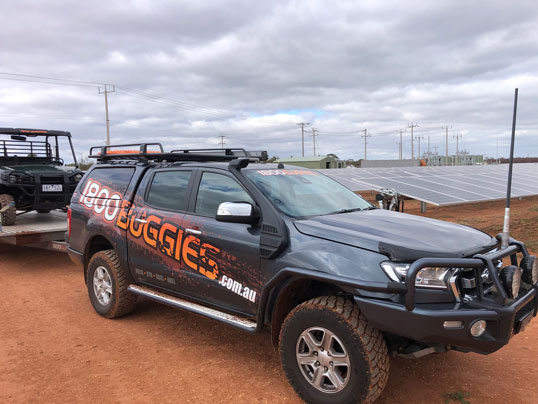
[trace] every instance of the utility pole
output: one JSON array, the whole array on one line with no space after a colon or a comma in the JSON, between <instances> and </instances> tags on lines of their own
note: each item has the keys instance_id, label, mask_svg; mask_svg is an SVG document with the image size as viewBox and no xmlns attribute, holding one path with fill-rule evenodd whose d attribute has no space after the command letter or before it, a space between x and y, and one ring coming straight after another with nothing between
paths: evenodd
<instances>
[{"instance_id":1,"label":"utility pole","mask_svg":"<svg viewBox=\"0 0 538 404\"><path fill-rule=\"evenodd\" d=\"M455 158L454 165L458 165L459 161L459 139L462 138L463 135L461 134L460 134L452 136L456 139L456 154Z\"/></svg>"},{"instance_id":2,"label":"utility pole","mask_svg":"<svg viewBox=\"0 0 538 404\"><path fill-rule=\"evenodd\" d=\"M218 136L221 138L221 149L224 149L224 139L226 136L221 134L221 135Z\"/></svg>"},{"instance_id":3,"label":"utility pole","mask_svg":"<svg viewBox=\"0 0 538 404\"><path fill-rule=\"evenodd\" d=\"M443 127L441 127L445 129L445 136L446 140L445 149L446 155L445 160L446 158L445 165L448 165L449 158L448 149L448 129L453 127L450 126L450 127L448 125Z\"/></svg>"},{"instance_id":4,"label":"utility pole","mask_svg":"<svg viewBox=\"0 0 538 404\"><path fill-rule=\"evenodd\" d=\"M368 159L367 158L367 137L369 137L371 136L367 134L367 129L363 129L365 130L361 130L360 132L364 132L364 134L360 136L363 137L364 137L364 160Z\"/></svg>"},{"instance_id":5,"label":"utility pole","mask_svg":"<svg viewBox=\"0 0 538 404\"><path fill-rule=\"evenodd\" d=\"M110 145L110 140L109 121L108 100L108 93L116 92L115 91L115 87L113 84L113 89L111 90L108 89L106 84L105 84L103 92L99 86L98 89L99 94L104 94L105 102L106 122L107 135L106 142L106 146Z\"/></svg>"},{"instance_id":6,"label":"utility pole","mask_svg":"<svg viewBox=\"0 0 538 404\"><path fill-rule=\"evenodd\" d=\"M497 135L496 153L496 163L499 164L499 139Z\"/></svg>"},{"instance_id":7,"label":"utility pole","mask_svg":"<svg viewBox=\"0 0 538 404\"><path fill-rule=\"evenodd\" d=\"M419 161L421 157L421 139L425 138L421 135L417 135L418 143L418 157Z\"/></svg>"},{"instance_id":8,"label":"utility pole","mask_svg":"<svg viewBox=\"0 0 538 404\"><path fill-rule=\"evenodd\" d=\"M302 157L304 157L304 126L306 125L310 125L310 123L302 122L301 123L297 123L298 126L301 126L302 138Z\"/></svg>"},{"instance_id":9,"label":"utility pole","mask_svg":"<svg viewBox=\"0 0 538 404\"><path fill-rule=\"evenodd\" d=\"M414 124L412 123L408 125L408 129L409 127L411 130L411 141L412 157L411 155L413 161L414 159L414 137L413 130L414 128L419 126L418 124Z\"/></svg>"},{"instance_id":10,"label":"utility pole","mask_svg":"<svg viewBox=\"0 0 538 404\"><path fill-rule=\"evenodd\" d=\"M430 135L428 135L428 155L430 155Z\"/></svg>"},{"instance_id":11,"label":"utility pole","mask_svg":"<svg viewBox=\"0 0 538 404\"><path fill-rule=\"evenodd\" d=\"M316 156L316 137L319 136L319 135L315 133L319 131L318 130L314 128L311 128L313 140L313 146L314 156Z\"/></svg>"},{"instance_id":12,"label":"utility pole","mask_svg":"<svg viewBox=\"0 0 538 404\"><path fill-rule=\"evenodd\" d=\"M404 130L400 129L400 134L399 151L399 159L402 160L403 158L403 131Z\"/></svg>"}]
</instances>

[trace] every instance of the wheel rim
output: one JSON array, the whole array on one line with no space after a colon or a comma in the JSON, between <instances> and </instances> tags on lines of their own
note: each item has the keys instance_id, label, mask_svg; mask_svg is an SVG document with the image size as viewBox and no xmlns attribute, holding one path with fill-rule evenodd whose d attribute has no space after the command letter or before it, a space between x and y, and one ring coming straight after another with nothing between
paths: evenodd
<instances>
[{"instance_id":1,"label":"wheel rim","mask_svg":"<svg viewBox=\"0 0 538 404\"><path fill-rule=\"evenodd\" d=\"M93 278L93 286L95 295L100 304L104 305L104 306L108 305L112 297L112 281L109 273L107 269L103 266L98 266L95 271Z\"/></svg>"},{"instance_id":2,"label":"wheel rim","mask_svg":"<svg viewBox=\"0 0 538 404\"><path fill-rule=\"evenodd\" d=\"M349 355L344 345L341 341L334 333L327 329L322 327L312 327L303 331L299 336L296 347L296 357L298 365L304 377L314 388L325 393L337 393L344 389L350 379L351 365Z\"/></svg>"}]
</instances>

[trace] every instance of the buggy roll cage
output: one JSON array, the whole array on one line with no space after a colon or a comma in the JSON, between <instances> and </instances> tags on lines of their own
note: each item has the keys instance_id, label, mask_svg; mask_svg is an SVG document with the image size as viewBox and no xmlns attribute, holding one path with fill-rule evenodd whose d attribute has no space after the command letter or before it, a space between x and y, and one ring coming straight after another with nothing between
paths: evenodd
<instances>
[{"instance_id":1,"label":"buggy roll cage","mask_svg":"<svg viewBox=\"0 0 538 404\"><path fill-rule=\"evenodd\" d=\"M8 158L8 149L31 155L35 153L44 153L44 156L36 156L54 159L58 162L61 162L59 151L58 137L66 137L69 143L75 167L79 167L72 142L72 136L70 132L66 131L20 128L0 128L0 135L11 135L12 141L0 140L0 157ZM38 136L45 137L45 142L35 142L29 141L29 144L25 145L18 144L19 141L24 141L28 138L37 138ZM49 142L49 136L54 138L55 144L51 145ZM54 147L54 157L52 152L51 147ZM13 158L24 158L25 157L22 156Z\"/></svg>"},{"instance_id":2,"label":"buggy roll cage","mask_svg":"<svg viewBox=\"0 0 538 404\"><path fill-rule=\"evenodd\" d=\"M267 151L248 151L242 148L208 149L177 149L166 153L160 143L134 143L132 144L127 144L100 146L91 147L89 157L97 159L97 163L104 163L108 161L119 160L128 160L144 162L150 161L206 161L223 162L230 161L244 157L252 160L263 161L267 160Z\"/></svg>"}]
</instances>

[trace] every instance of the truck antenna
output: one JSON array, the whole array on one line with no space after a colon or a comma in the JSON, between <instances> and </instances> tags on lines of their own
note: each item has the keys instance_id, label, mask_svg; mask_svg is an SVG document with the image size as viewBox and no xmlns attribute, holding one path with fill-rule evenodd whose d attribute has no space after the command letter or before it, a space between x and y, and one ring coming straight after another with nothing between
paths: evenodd
<instances>
[{"instance_id":1,"label":"truck antenna","mask_svg":"<svg viewBox=\"0 0 538 404\"><path fill-rule=\"evenodd\" d=\"M507 188L506 202L503 231L502 237L501 248L506 248L509 243L509 232L510 210L511 185L512 181L513 161L514 150L515 136L515 132L517 109L518 92L518 88L515 88L514 104L513 115L510 152L509 165Z\"/></svg>"}]
</instances>

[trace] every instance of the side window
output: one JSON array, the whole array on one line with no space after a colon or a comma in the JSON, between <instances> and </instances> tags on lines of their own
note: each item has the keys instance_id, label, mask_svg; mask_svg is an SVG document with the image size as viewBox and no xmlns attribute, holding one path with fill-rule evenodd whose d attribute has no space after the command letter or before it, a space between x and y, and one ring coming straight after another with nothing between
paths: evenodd
<instances>
[{"instance_id":1,"label":"side window","mask_svg":"<svg viewBox=\"0 0 538 404\"><path fill-rule=\"evenodd\" d=\"M147 203L156 208L175 211L180 211L185 210L185 195L192 171L162 171L155 173L146 199Z\"/></svg>"},{"instance_id":2,"label":"side window","mask_svg":"<svg viewBox=\"0 0 538 404\"><path fill-rule=\"evenodd\" d=\"M208 172L204 172L200 183L196 201L195 212L205 216L215 217L219 205L223 202L248 202L254 204L254 202L242 187L233 179L225 175Z\"/></svg>"},{"instance_id":3,"label":"side window","mask_svg":"<svg viewBox=\"0 0 538 404\"><path fill-rule=\"evenodd\" d=\"M128 167L109 168L97 168L92 170L87 177L84 184L80 188L82 194L86 196L96 196L91 194L95 190L95 186L91 187L89 185L96 183L98 184L97 189L101 187L108 187L113 192L119 193L122 197L127 189L135 170L134 168Z\"/></svg>"}]
</instances>

